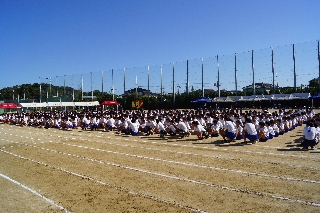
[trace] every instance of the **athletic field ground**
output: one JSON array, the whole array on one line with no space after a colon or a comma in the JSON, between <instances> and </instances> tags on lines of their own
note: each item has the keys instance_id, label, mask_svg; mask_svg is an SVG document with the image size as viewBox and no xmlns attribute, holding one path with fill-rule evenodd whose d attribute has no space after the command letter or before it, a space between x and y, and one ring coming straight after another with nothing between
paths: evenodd
<instances>
[{"instance_id":1,"label":"athletic field ground","mask_svg":"<svg viewBox=\"0 0 320 213\"><path fill-rule=\"evenodd\" d=\"M197 140L195 135L181 139L160 140L158 135L144 136L116 136L114 132L44 129L0 124L0 212L162 212L320 212L320 150L301 151L296 145L302 141L302 126L277 138L252 145L241 145L240 141L227 144L221 144L222 137Z\"/></svg>"}]
</instances>

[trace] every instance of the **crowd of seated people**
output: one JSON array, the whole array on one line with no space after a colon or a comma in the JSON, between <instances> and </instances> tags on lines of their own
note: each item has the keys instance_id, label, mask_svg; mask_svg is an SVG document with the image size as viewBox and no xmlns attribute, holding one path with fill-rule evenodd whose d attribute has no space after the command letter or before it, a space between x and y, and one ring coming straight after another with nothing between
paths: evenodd
<instances>
[{"instance_id":1,"label":"crowd of seated people","mask_svg":"<svg viewBox=\"0 0 320 213\"><path fill-rule=\"evenodd\" d=\"M204 109L204 110L127 110L117 111L108 110L86 111L39 111L27 113L7 113L0 115L0 122L14 125L44 128L54 128L64 130L80 129L86 131L95 131L99 130L106 131L114 131L117 135L126 134L135 136L138 135L143 135L147 136L157 134L163 139L168 136L184 138L194 134L200 140L212 138L222 137L224 142L233 142L240 141L244 143L250 142L254 144L258 142L266 142L274 138L293 130L298 126L308 123L308 121L317 120L320 125L320 118L319 114L315 114L314 110L297 108L298 109L286 110L281 109L271 112L267 110L249 110L245 111L229 109L225 110ZM320 126L316 128L316 139L318 139L320 130Z\"/></svg>"}]
</instances>

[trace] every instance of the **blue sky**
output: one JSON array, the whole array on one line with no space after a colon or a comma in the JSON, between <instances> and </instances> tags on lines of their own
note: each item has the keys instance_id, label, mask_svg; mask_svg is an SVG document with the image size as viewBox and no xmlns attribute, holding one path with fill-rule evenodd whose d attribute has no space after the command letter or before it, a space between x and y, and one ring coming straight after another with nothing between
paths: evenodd
<instances>
[{"instance_id":1,"label":"blue sky","mask_svg":"<svg viewBox=\"0 0 320 213\"><path fill-rule=\"evenodd\" d=\"M263 81L270 82L271 75L265 71L270 68L271 47L274 47L277 81L281 86L293 85L292 78L292 44L296 45L298 84L306 84L317 72L318 61L316 57L317 41L320 37L320 0L178 0L120 0L116 1L104 0L0 0L0 88L23 84L40 82L45 83L51 78L53 84L62 85L65 78L68 85L78 88L81 83L81 75L84 75L85 90L90 90L89 86L93 82L93 89L101 89L103 70L105 90L109 90L113 83L117 93L123 93L124 68L126 68L126 89L134 87L138 77L138 85L145 87L148 76L148 65L151 73L150 81L152 86L160 88L160 65L163 64L163 82L168 90L172 90L172 62L176 63L175 86L180 85L183 91L186 80L186 60L190 60L190 84L197 88L201 79L202 58L204 58L205 79L206 87L214 87L213 83L217 81L217 67L215 55L219 55L220 60L222 89L234 89L233 71L234 63L234 53L237 53L239 87L250 85L251 73L251 50L255 51L255 67L261 76L256 73L256 82ZM114 69L114 79L111 78L111 69Z\"/></svg>"}]
</instances>

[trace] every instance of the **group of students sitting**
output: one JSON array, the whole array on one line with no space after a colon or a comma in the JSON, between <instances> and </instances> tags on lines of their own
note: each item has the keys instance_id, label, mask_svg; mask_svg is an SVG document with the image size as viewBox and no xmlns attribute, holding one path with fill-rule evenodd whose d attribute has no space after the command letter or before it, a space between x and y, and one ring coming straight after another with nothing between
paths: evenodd
<instances>
[{"instance_id":1,"label":"group of students sitting","mask_svg":"<svg viewBox=\"0 0 320 213\"><path fill-rule=\"evenodd\" d=\"M167 136L188 137L192 134L196 135L199 140L208 138L221 136L225 142L229 142L241 140L245 143L249 142L254 143L261 141L266 141L284 134L289 131L293 130L297 127L318 116L312 109L308 110L298 108L293 110L286 110L280 109L271 113L266 110L257 111L257 110L242 111L232 109L226 110L215 110L211 109L199 110L161 110L139 111L132 110L118 111L103 110L97 111L87 111L83 112L77 111L49 111L45 112L41 111L29 113L11 113L0 115L0 122L24 126L29 126L70 130L77 128L84 130L91 130L116 131L116 134L145 135L150 135L156 133L163 139Z\"/></svg>"}]
</instances>

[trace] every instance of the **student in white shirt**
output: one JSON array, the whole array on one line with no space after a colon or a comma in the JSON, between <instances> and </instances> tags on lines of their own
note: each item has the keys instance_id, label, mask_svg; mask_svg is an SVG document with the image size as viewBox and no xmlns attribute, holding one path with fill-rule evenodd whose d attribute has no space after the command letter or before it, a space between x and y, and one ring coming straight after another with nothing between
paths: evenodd
<instances>
[{"instance_id":1,"label":"student in white shirt","mask_svg":"<svg viewBox=\"0 0 320 213\"><path fill-rule=\"evenodd\" d=\"M304 141L302 143L303 147L302 150L308 150L309 145L312 148L310 149L315 149L316 141L316 137L317 131L315 127L315 122L313 121L309 121L303 129Z\"/></svg>"},{"instance_id":2,"label":"student in white shirt","mask_svg":"<svg viewBox=\"0 0 320 213\"><path fill-rule=\"evenodd\" d=\"M220 129L219 133L223 138L225 143L226 142L227 142L226 138L228 138L232 141L235 141L236 135L236 126L229 117L226 117L225 120L224 129Z\"/></svg>"},{"instance_id":3,"label":"student in white shirt","mask_svg":"<svg viewBox=\"0 0 320 213\"><path fill-rule=\"evenodd\" d=\"M245 144L247 143L246 139L249 139L254 145L257 142L258 138L258 136L256 128L254 124L253 124L251 119L250 118L246 118L245 123L243 130L243 135L242 133L244 140L243 144L244 142Z\"/></svg>"}]
</instances>

